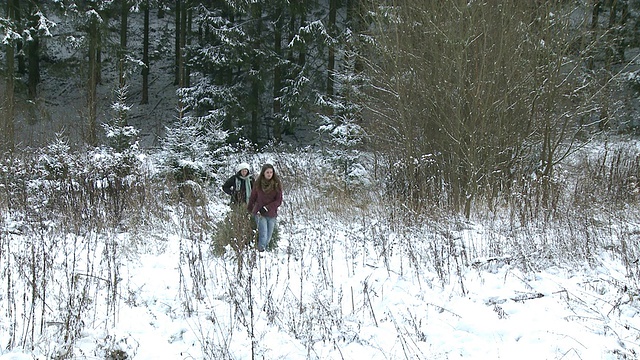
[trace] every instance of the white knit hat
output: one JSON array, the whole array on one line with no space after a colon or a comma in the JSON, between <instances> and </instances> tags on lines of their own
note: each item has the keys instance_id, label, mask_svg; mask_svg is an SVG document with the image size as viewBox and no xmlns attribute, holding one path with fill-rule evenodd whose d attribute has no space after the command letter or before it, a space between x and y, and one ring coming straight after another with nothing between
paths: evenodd
<instances>
[{"instance_id":1,"label":"white knit hat","mask_svg":"<svg viewBox=\"0 0 640 360\"><path fill-rule=\"evenodd\" d=\"M236 170L237 173L244 169L248 170L250 173L250 165L247 163L244 162L237 165Z\"/></svg>"}]
</instances>

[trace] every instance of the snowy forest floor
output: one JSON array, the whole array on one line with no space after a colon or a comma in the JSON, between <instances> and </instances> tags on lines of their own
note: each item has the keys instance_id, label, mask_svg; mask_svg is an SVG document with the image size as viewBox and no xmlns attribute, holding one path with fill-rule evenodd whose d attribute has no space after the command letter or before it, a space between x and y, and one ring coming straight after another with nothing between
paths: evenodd
<instances>
[{"instance_id":1,"label":"snowy forest floor","mask_svg":"<svg viewBox=\"0 0 640 360\"><path fill-rule=\"evenodd\" d=\"M82 214L77 220L62 216L56 223L35 217L37 211L3 211L0 250L0 310L0 360L47 359L489 359L530 357L540 359L633 359L640 356L640 302L638 258L640 223L635 206L596 206L572 213L565 207L547 219L523 223L508 209L480 212L469 220L442 213L415 213L399 202L389 201L376 185L345 191L331 172L331 163L321 155L312 153L255 155L249 160L254 169L266 161L274 163L285 184L285 200L278 218L278 247L260 255L251 248L237 251L228 246L223 256L215 255L213 240L230 208L217 183L203 190L197 204L166 200L172 191L166 184L146 195L144 204L127 210L131 217L114 225L91 226L93 213ZM221 173L229 173L238 159L233 158Z\"/></svg>"}]
</instances>

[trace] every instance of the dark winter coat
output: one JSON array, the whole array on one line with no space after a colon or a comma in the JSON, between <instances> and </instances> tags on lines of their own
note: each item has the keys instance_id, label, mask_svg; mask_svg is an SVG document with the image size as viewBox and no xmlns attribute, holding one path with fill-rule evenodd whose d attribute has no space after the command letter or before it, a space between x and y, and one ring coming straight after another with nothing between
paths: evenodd
<instances>
[{"instance_id":1,"label":"dark winter coat","mask_svg":"<svg viewBox=\"0 0 640 360\"><path fill-rule=\"evenodd\" d=\"M240 172L237 173L226 180L222 187L222 189L226 194L231 195L231 204L242 204L246 203L246 191L245 180L240 176ZM250 175L246 178L250 181L251 188L253 189L254 180L252 175Z\"/></svg>"},{"instance_id":2,"label":"dark winter coat","mask_svg":"<svg viewBox=\"0 0 640 360\"><path fill-rule=\"evenodd\" d=\"M282 203L283 195L281 187L279 187L267 193L265 193L257 184L253 188L247 207L247 210L253 215L257 214L265 206L269 211L260 214L269 217L276 217L278 208Z\"/></svg>"}]
</instances>

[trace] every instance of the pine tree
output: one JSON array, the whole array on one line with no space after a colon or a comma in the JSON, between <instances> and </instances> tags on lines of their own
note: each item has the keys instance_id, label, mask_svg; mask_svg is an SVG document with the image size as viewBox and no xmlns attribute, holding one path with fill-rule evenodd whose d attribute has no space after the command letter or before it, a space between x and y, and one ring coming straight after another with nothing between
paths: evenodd
<instances>
[{"instance_id":1,"label":"pine tree","mask_svg":"<svg viewBox=\"0 0 640 360\"><path fill-rule=\"evenodd\" d=\"M124 153L129 151L136 147L136 138L139 132L136 128L128 125L128 114L132 108L127 103L128 85L123 85L116 90L116 95L117 99L112 103L111 108L113 112L113 116L109 122L103 125L106 133L107 142L108 146L118 153Z\"/></svg>"},{"instance_id":2,"label":"pine tree","mask_svg":"<svg viewBox=\"0 0 640 360\"><path fill-rule=\"evenodd\" d=\"M342 45L328 34L324 23L319 20L307 21L311 15L323 17L324 11L320 4L305 1L295 2L279 0L247 3L240 1L217 2L215 9L203 5L198 8L198 15L194 20L198 29L198 43L189 47L190 64L196 83L179 91L196 116L208 116L220 121L231 134L230 141L246 138L258 144L279 140L301 123L317 123L319 118L313 114L319 110L318 104L319 96L324 95L327 88L327 56L330 43L338 51ZM336 57L336 65L343 60Z\"/></svg>"},{"instance_id":3,"label":"pine tree","mask_svg":"<svg viewBox=\"0 0 640 360\"><path fill-rule=\"evenodd\" d=\"M175 123L167 128L159 158L162 165L163 173L172 178L178 183L182 183L190 181L204 182L214 178L217 171L223 164L229 149L225 144L228 136L227 132L222 130L219 123L206 118L190 116L184 109L180 109Z\"/></svg>"}]
</instances>

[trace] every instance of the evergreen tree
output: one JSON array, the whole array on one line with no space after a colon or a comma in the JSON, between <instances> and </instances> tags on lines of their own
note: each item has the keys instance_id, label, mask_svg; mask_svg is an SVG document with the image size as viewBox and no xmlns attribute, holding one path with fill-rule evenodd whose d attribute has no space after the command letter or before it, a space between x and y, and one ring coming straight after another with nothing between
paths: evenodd
<instances>
[{"instance_id":1,"label":"evergreen tree","mask_svg":"<svg viewBox=\"0 0 640 360\"><path fill-rule=\"evenodd\" d=\"M166 134L159 157L163 173L180 183L191 181L201 182L213 179L218 168L224 164L224 160L229 150L225 143L229 134L220 128L220 124L202 117L189 116L182 108L175 123L166 129Z\"/></svg>"},{"instance_id":2,"label":"evergreen tree","mask_svg":"<svg viewBox=\"0 0 640 360\"><path fill-rule=\"evenodd\" d=\"M256 111L259 102L252 93L252 86L261 75L253 66L257 64L264 64L260 57L259 48L254 47L259 41L252 41L250 25L255 29L256 21L247 21L248 8L235 8L229 5L212 9L202 6L198 10L200 15L196 20L199 34L198 45L189 47L191 65L195 82L192 86L180 90L179 94L185 102L193 111L194 115L213 122L220 121L226 129L232 130L232 134L236 139L242 136L251 137L251 113Z\"/></svg>"},{"instance_id":3,"label":"evergreen tree","mask_svg":"<svg viewBox=\"0 0 640 360\"><path fill-rule=\"evenodd\" d=\"M107 143L110 148L119 153L124 153L136 147L136 138L138 134L138 130L128 124L128 115L131 108L127 103L128 86L124 85L116 90L117 99L112 104L111 108L113 112L113 116L109 122L103 125L106 133Z\"/></svg>"},{"instance_id":4,"label":"evergreen tree","mask_svg":"<svg viewBox=\"0 0 640 360\"><path fill-rule=\"evenodd\" d=\"M338 48L340 44L328 35L325 24L321 20L308 21L308 16L324 17L322 7L318 3L302 1L293 3L282 0L246 3L241 1L216 2L215 6L199 6L195 20L198 31L198 43L189 47L189 63L196 81L192 86L180 90L180 94L197 116L206 116L221 122L224 128L230 131L232 141L242 138L249 138L253 143L263 144L268 141L277 140L294 129L298 123L318 122L319 118L313 115L318 109L319 96L323 95L327 88L326 72L329 43Z\"/></svg>"},{"instance_id":5,"label":"evergreen tree","mask_svg":"<svg viewBox=\"0 0 640 360\"><path fill-rule=\"evenodd\" d=\"M352 29L353 23L348 23L341 36L335 39L335 43L341 45L335 48L340 49L334 55L342 60L341 67L337 68L330 77L334 92L319 96L319 102L325 110L321 116L322 124L319 128L320 133L324 135L329 144L328 150L332 156L338 170L346 185L364 182L364 166L362 165L361 152L366 142L366 132L363 126L363 105L366 101L365 93L367 86L366 78L359 68L360 55L358 54L357 27Z\"/></svg>"},{"instance_id":6,"label":"evergreen tree","mask_svg":"<svg viewBox=\"0 0 640 360\"><path fill-rule=\"evenodd\" d=\"M17 12L18 4L17 0L8 0L6 7L6 18L0 19L0 28L3 34L3 43L6 53L5 82L5 95L3 100L4 116L4 120L2 126L3 137L2 138L1 149L5 151L13 151L15 142L14 136L15 120L15 75L16 71L15 66L15 45L22 39L18 32L17 19Z\"/></svg>"},{"instance_id":7,"label":"evergreen tree","mask_svg":"<svg viewBox=\"0 0 640 360\"><path fill-rule=\"evenodd\" d=\"M28 15L26 21L24 33L26 41L27 67L28 78L27 83L29 99L35 99L37 95L37 87L41 79L40 70L40 66L41 38L51 37L50 28L54 27L56 24L49 19L47 12L48 10L45 4L41 5L39 0L33 0L28 2Z\"/></svg>"}]
</instances>

